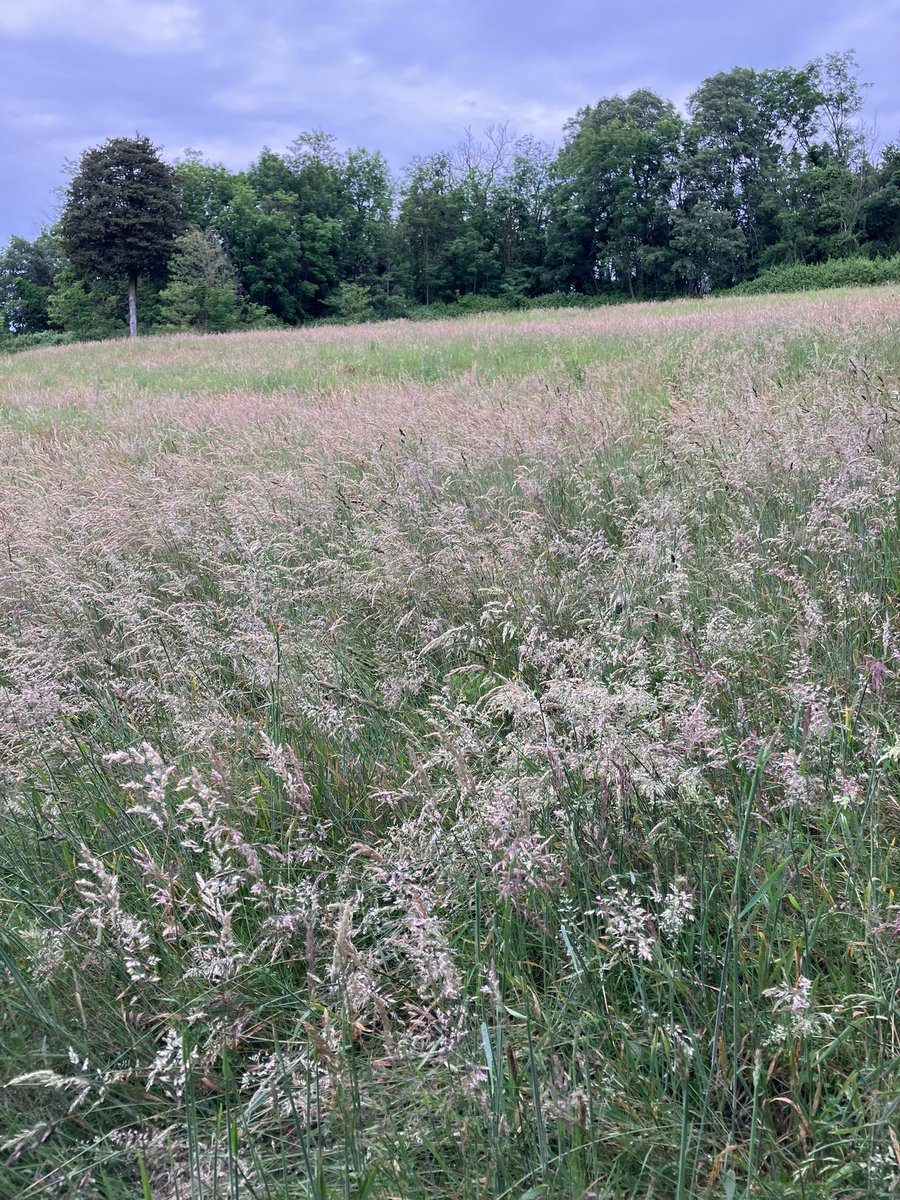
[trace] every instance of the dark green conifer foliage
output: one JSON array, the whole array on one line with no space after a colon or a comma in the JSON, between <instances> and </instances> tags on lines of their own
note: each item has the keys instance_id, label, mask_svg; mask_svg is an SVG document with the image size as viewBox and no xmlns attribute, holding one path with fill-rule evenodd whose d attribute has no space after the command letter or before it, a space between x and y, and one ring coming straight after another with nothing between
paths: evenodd
<instances>
[{"instance_id":1,"label":"dark green conifer foliage","mask_svg":"<svg viewBox=\"0 0 900 1200\"><path fill-rule=\"evenodd\" d=\"M83 153L78 172L68 186L65 206L60 222L60 232L65 251L74 265L88 277L110 280L128 279L130 336L137 336L136 286L138 277L162 272L172 252L174 239L181 227L181 216L173 169L160 159L158 148L145 136L115 138Z\"/></svg>"}]
</instances>

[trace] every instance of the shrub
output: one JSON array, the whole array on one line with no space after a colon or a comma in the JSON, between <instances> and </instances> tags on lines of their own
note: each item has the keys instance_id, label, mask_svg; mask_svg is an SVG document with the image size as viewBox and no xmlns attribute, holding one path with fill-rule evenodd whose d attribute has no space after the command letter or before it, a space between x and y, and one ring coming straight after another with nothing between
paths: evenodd
<instances>
[{"instance_id":1,"label":"shrub","mask_svg":"<svg viewBox=\"0 0 900 1200\"><path fill-rule=\"evenodd\" d=\"M69 344L77 340L76 334L69 332L45 331L26 334L8 335L0 335L0 353L11 353L33 349L50 347Z\"/></svg>"},{"instance_id":2,"label":"shrub","mask_svg":"<svg viewBox=\"0 0 900 1200\"><path fill-rule=\"evenodd\" d=\"M872 286L900 281L900 254L889 258L873 259L858 256L812 264L788 264L767 269L755 277L731 289L731 294L759 294L800 291L852 286Z\"/></svg>"}]
</instances>

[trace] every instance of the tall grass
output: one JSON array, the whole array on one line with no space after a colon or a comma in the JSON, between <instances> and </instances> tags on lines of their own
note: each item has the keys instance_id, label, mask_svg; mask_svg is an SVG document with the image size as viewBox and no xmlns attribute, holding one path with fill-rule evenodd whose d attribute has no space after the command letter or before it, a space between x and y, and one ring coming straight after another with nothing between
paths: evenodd
<instances>
[{"instance_id":1,"label":"tall grass","mask_svg":"<svg viewBox=\"0 0 900 1200\"><path fill-rule=\"evenodd\" d=\"M891 1197L900 1188L897 889L900 812L897 296L886 293L523 315L413 328L400 325L46 350L6 361L0 381L0 745L0 1156L0 1197L79 1196L115 1200L353 1198Z\"/></svg>"}]
</instances>

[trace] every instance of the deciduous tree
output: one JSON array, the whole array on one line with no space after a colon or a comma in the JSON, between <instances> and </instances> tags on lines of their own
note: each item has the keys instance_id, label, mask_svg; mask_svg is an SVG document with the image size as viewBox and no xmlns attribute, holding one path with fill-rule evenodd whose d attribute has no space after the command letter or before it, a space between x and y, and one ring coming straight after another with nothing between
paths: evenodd
<instances>
[{"instance_id":1,"label":"deciduous tree","mask_svg":"<svg viewBox=\"0 0 900 1200\"><path fill-rule=\"evenodd\" d=\"M29 334L43 331L49 328L48 299L53 289L54 277L61 267L60 242L53 232L44 230L32 241L16 236L12 237L0 257L0 328L11 334Z\"/></svg>"},{"instance_id":2,"label":"deciduous tree","mask_svg":"<svg viewBox=\"0 0 900 1200\"><path fill-rule=\"evenodd\" d=\"M567 126L567 141L553 166L557 182L554 200L553 255L560 285L586 291L623 291L656 294L658 276L667 274L661 266L660 253L667 245L670 212L683 124L673 106L645 88L626 97L613 96L581 110Z\"/></svg>"}]
</instances>

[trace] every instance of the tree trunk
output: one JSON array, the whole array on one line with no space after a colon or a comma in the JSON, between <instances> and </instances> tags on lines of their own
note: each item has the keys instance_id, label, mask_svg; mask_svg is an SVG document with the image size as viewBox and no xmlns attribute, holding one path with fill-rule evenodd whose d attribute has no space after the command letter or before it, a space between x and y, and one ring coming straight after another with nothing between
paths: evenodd
<instances>
[{"instance_id":1,"label":"tree trunk","mask_svg":"<svg viewBox=\"0 0 900 1200\"><path fill-rule=\"evenodd\" d=\"M425 292L425 302L426 306L430 306L430 267L429 244L427 225L424 230L424 270Z\"/></svg>"},{"instance_id":2,"label":"tree trunk","mask_svg":"<svg viewBox=\"0 0 900 1200\"><path fill-rule=\"evenodd\" d=\"M133 274L129 276L128 287L129 329L129 338L135 338L138 336L137 323L137 299L136 295L137 283L137 276Z\"/></svg>"}]
</instances>

